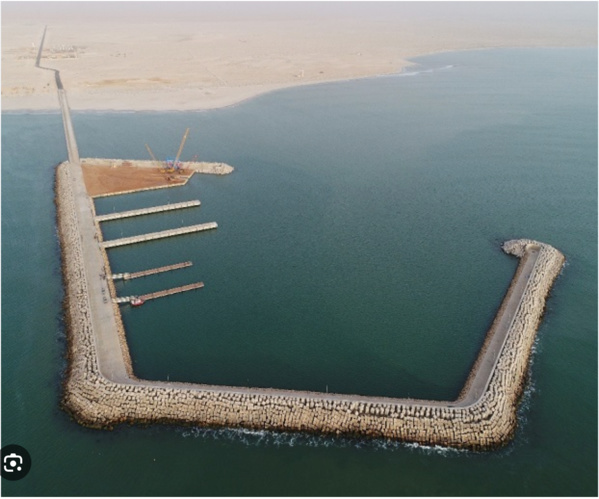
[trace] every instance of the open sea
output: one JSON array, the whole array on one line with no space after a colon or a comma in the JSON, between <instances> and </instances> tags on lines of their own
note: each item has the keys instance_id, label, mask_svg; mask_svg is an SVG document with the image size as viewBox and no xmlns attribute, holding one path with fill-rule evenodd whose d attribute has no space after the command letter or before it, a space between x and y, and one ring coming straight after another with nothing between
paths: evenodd
<instances>
[{"instance_id":1,"label":"open sea","mask_svg":"<svg viewBox=\"0 0 599 499\"><path fill-rule=\"evenodd\" d=\"M516 268L517 260L502 253L500 243L511 238L532 238L554 245L567 256L567 264L552 291L539 332L514 442L495 452L478 453L387 442L225 429L213 430L167 426L120 427L110 432L82 428L59 408L66 341L61 309L63 296L53 194L54 167L67 157L60 112L2 114L2 339L1 445L22 444L32 456L32 471L21 481L2 480L2 495L137 495L597 495L597 48L467 50L424 57L398 75L275 91L229 108L199 112L147 113L72 113L81 157L146 159L145 142L159 158L175 155L184 129L192 128L182 158L229 162L236 171L227 177L197 175L184 187L99 199L96 204L98 214L200 198L202 207L102 224L105 239L212 221L219 223L218 230L108 250L113 272L131 272L192 259L193 267L116 285L120 295L144 293L202 280L206 288L122 309L136 375L144 378L401 397L452 399L459 393Z\"/></svg>"}]
</instances>

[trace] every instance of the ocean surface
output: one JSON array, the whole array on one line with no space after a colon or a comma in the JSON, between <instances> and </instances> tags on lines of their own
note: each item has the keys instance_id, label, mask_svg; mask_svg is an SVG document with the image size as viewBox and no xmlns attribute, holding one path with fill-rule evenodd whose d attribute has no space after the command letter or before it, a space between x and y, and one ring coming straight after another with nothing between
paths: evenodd
<instances>
[{"instance_id":1,"label":"ocean surface","mask_svg":"<svg viewBox=\"0 0 599 499\"><path fill-rule=\"evenodd\" d=\"M211 430L167 426L121 427L111 432L86 429L73 422L60 406L66 340L61 308L63 296L53 194L54 167L67 156L59 113L2 113L2 445L19 444L29 450L33 464L30 474L19 482L2 481L2 495L597 495L597 54L596 48L486 50L449 53L419 58L403 74L277 91L225 109L197 112L155 113L72 113L81 157L146 159L145 142L162 158L174 156L185 128L192 128L182 158L227 162L237 169L227 177L196 175L185 187L99 199L96 203L98 214L200 198L200 208L102 224L106 239L215 220L218 230L108 251L113 272L135 271L192 259L194 267L116 285L120 295L143 293L203 280L206 288L122 309L135 371L142 378L405 397L453 400L459 393L518 263L499 249L502 241L514 238L535 238L561 249L568 261L551 294L538 337L515 440L499 451L478 453L389 442L235 430Z\"/></svg>"}]
</instances>

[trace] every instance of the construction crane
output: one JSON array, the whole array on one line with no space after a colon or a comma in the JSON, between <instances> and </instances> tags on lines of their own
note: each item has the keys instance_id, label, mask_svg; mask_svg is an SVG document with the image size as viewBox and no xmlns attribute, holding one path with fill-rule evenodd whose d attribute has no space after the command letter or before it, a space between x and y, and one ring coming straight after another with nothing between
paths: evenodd
<instances>
[{"instance_id":1,"label":"construction crane","mask_svg":"<svg viewBox=\"0 0 599 499\"><path fill-rule=\"evenodd\" d=\"M146 149L154 162L159 166L163 165L160 171L163 173L172 173L180 169L179 163L179 159L186 141L189 134L190 129L188 127L184 134L178 150L176 158L174 160L168 159L164 162L158 161L152 151L148 144L145 144Z\"/></svg>"},{"instance_id":2,"label":"construction crane","mask_svg":"<svg viewBox=\"0 0 599 499\"><path fill-rule=\"evenodd\" d=\"M187 128L182 139L177 155L174 161L174 166L177 170L179 168L178 165L179 159L188 136L190 130L191 129Z\"/></svg>"},{"instance_id":3,"label":"construction crane","mask_svg":"<svg viewBox=\"0 0 599 499\"><path fill-rule=\"evenodd\" d=\"M160 169L161 174L162 173L173 172L174 170L173 168L167 169L167 167L166 166L162 166L162 162L158 160L156 158L148 144L144 144L150 156Z\"/></svg>"},{"instance_id":4,"label":"construction crane","mask_svg":"<svg viewBox=\"0 0 599 499\"><path fill-rule=\"evenodd\" d=\"M155 156L147 143L145 146L149 154L154 162L159 166L161 165L161 162L157 160Z\"/></svg>"}]
</instances>

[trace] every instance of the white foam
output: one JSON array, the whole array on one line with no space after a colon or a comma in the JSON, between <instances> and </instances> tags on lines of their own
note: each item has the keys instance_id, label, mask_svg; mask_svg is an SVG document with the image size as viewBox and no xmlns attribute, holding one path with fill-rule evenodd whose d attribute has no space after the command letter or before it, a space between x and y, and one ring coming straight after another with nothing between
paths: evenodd
<instances>
[{"instance_id":1,"label":"white foam","mask_svg":"<svg viewBox=\"0 0 599 499\"><path fill-rule=\"evenodd\" d=\"M417 452L429 455L440 455L445 457L460 456L467 454L473 454L473 451L442 446L438 445L432 446L385 439L374 439L343 437L336 437L303 433L277 432L265 430L237 429L228 428L214 429L195 427L181 432L182 438L207 438L215 440L227 440L237 442L251 447L258 446L296 447L353 448L363 450L386 451L386 452L405 451Z\"/></svg>"},{"instance_id":2,"label":"white foam","mask_svg":"<svg viewBox=\"0 0 599 499\"><path fill-rule=\"evenodd\" d=\"M411 71L407 71L398 73L396 76L400 77L411 76L415 76L423 74L427 74L451 69L455 67L454 65L448 65L438 68L433 68Z\"/></svg>"}]
</instances>

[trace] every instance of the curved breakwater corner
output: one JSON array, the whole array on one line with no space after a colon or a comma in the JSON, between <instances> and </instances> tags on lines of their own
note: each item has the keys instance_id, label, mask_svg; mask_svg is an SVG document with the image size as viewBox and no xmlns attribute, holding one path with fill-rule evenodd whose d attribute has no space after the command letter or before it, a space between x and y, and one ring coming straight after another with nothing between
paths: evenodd
<instances>
[{"instance_id":1,"label":"curved breakwater corner","mask_svg":"<svg viewBox=\"0 0 599 499\"><path fill-rule=\"evenodd\" d=\"M111 299L115 295L112 281L102 276L111 275L92 200L86 193L80 165L66 162L57 167L56 180L57 219L62 253L69 364L64 389L63 405L80 424L96 428L111 428L120 423L168 423L215 427L236 427L264 430L293 431L392 439L426 444L475 449L489 449L506 443L512 436L516 426L517 405L525 384L529 357L548 294L565 261L562 253L547 244L525 239L507 241L503 246L504 251L522 259L460 397L453 402L387 398L287 390L221 386L141 380L134 375L119 308Z\"/></svg>"}]
</instances>

